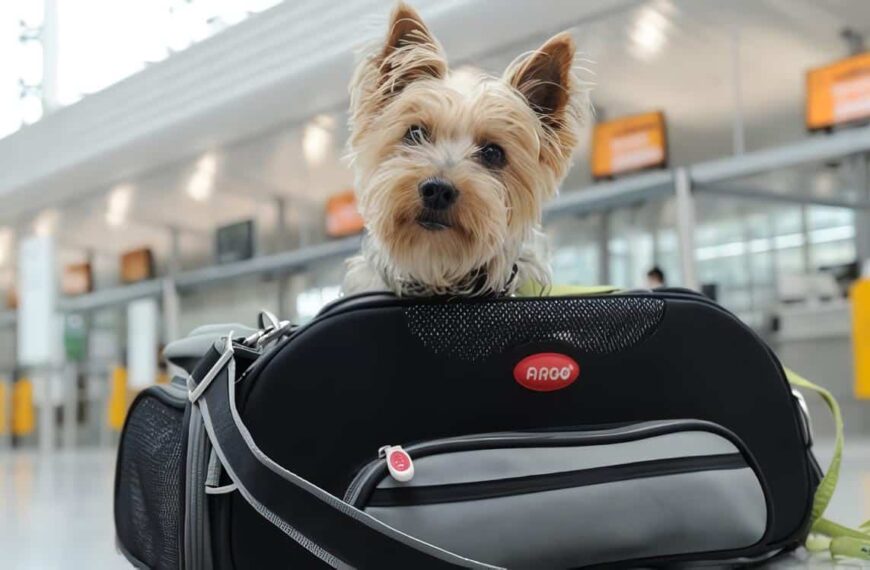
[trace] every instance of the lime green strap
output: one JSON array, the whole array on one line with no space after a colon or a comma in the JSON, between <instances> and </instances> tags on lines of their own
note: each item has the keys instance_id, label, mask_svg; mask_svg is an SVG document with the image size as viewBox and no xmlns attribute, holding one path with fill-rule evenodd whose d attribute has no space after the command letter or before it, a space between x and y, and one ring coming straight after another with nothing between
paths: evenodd
<instances>
[{"instance_id":1,"label":"lime green strap","mask_svg":"<svg viewBox=\"0 0 870 570\"><path fill-rule=\"evenodd\" d=\"M844 441L843 433L844 429L841 412L838 404L832 394L827 390L802 377L793 371L785 368L786 376L791 385L816 392L825 402L832 412L835 423L835 441L833 457L829 466L817 489L813 502L812 517L814 523L822 517L833 495L839 477Z\"/></svg>"},{"instance_id":2,"label":"lime green strap","mask_svg":"<svg viewBox=\"0 0 870 570\"><path fill-rule=\"evenodd\" d=\"M839 524L822 517L831 500L839 478L844 442L844 425L839 405L829 391L815 384L786 368L786 377L792 386L816 392L825 402L831 410L835 423L835 438L834 453L830 464L817 489L813 502L811 535L806 542L807 549L814 552L829 551L832 556L842 556L870 560L870 521L866 522L857 530Z\"/></svg>"}]
</instances>

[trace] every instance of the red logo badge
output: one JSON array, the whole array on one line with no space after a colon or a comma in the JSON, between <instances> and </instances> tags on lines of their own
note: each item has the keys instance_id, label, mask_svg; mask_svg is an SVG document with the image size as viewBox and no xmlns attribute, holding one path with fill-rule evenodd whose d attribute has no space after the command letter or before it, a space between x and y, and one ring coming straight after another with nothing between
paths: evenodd
<instances>
[{"instance_id":1,"label":"red logo badge","mask_svg":"<svg viewBox=\"0 0 870 570\"><path fill-rule=\"evenodd\" d=\"M514 378L520 385L531 390L547 392L562 389L572 384L577 378L579 374L579 366L575 360L563 354L555 353L537 353L529 356L521 360L514 368Z\"/></svg>"}]
</instances>

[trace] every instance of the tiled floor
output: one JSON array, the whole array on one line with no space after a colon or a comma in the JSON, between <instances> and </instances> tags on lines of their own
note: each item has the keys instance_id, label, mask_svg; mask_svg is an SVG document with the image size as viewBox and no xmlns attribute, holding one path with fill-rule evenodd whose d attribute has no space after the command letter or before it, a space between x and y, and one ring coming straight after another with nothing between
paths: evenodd
<instances>
[{"instance_id":1,"label":"tiled floor","mask_svg":"<svg viewBox=\"0 0 870 570\"><path fill-rule=\"evenodd\" d=\"M32 451L0 452L0 566L3 570L20 569L108 569L128 567L115 549L112 516L112 498L114 451L102 449L86 449L73 452L58 452L49 457L42 457ZM829 516L852 526L870 517L870 441L857 442L853 441L848 447L843 466L841 484L832 502ZM833 562L825 556L809 556L802 551L771 566L778 568L862 568L870 565L848 560ZM830 446L819 446L818 457L825 465L830 455Z\"/></svg>"}]
</instances>

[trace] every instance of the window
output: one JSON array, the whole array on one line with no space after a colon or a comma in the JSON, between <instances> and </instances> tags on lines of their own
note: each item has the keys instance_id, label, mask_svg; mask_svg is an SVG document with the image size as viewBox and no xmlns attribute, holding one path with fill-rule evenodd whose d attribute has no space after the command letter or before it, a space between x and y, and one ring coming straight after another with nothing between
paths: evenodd
<instances>
[{"instance_id":1,"label":"window","mask_svg":"<svg viewBox=\"0 0 870 570\"><path fill-rule=\"evenodd\" d=\"M148 65L162 60L245 19L251 15L278 4L282 0L139 0L135 1L99 0L56 1L54 13L43 14L44 0L3 0L0 4L0 139L23 126L39 120L45 110L74 103L84 96L101 90L143 69Z\"/></svg>"},{"instance_id":2,"label":"window","mask_svg":"<svg viewBox=\"0 0 870 570\"><path fill-rule=\"evenodd\" d=\"M327 304L339 298L340 294L340 286L328 286L326 287L318 287L309 289L299 294L296 299L296 317L299 323L304 323L312 318Z\"/></svg>"}]
</instances>

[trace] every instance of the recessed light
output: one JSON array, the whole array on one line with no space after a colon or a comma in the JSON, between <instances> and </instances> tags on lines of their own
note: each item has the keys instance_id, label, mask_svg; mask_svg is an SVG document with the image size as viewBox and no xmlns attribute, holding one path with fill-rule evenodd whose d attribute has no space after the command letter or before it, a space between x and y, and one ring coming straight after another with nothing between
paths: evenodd
<instances>
[{"instance_id":1,"label":"recessed light","mask_svg":"<svg viewBox=\"0 0 870 570\"><path fill-rule=\"evenodd\" d=\"M126 223L132 201L134 189L131 185L125 184L113 188L108 197L106 216L106 222L113 227L120 227Z\"/></svg>"}]
</instances>

